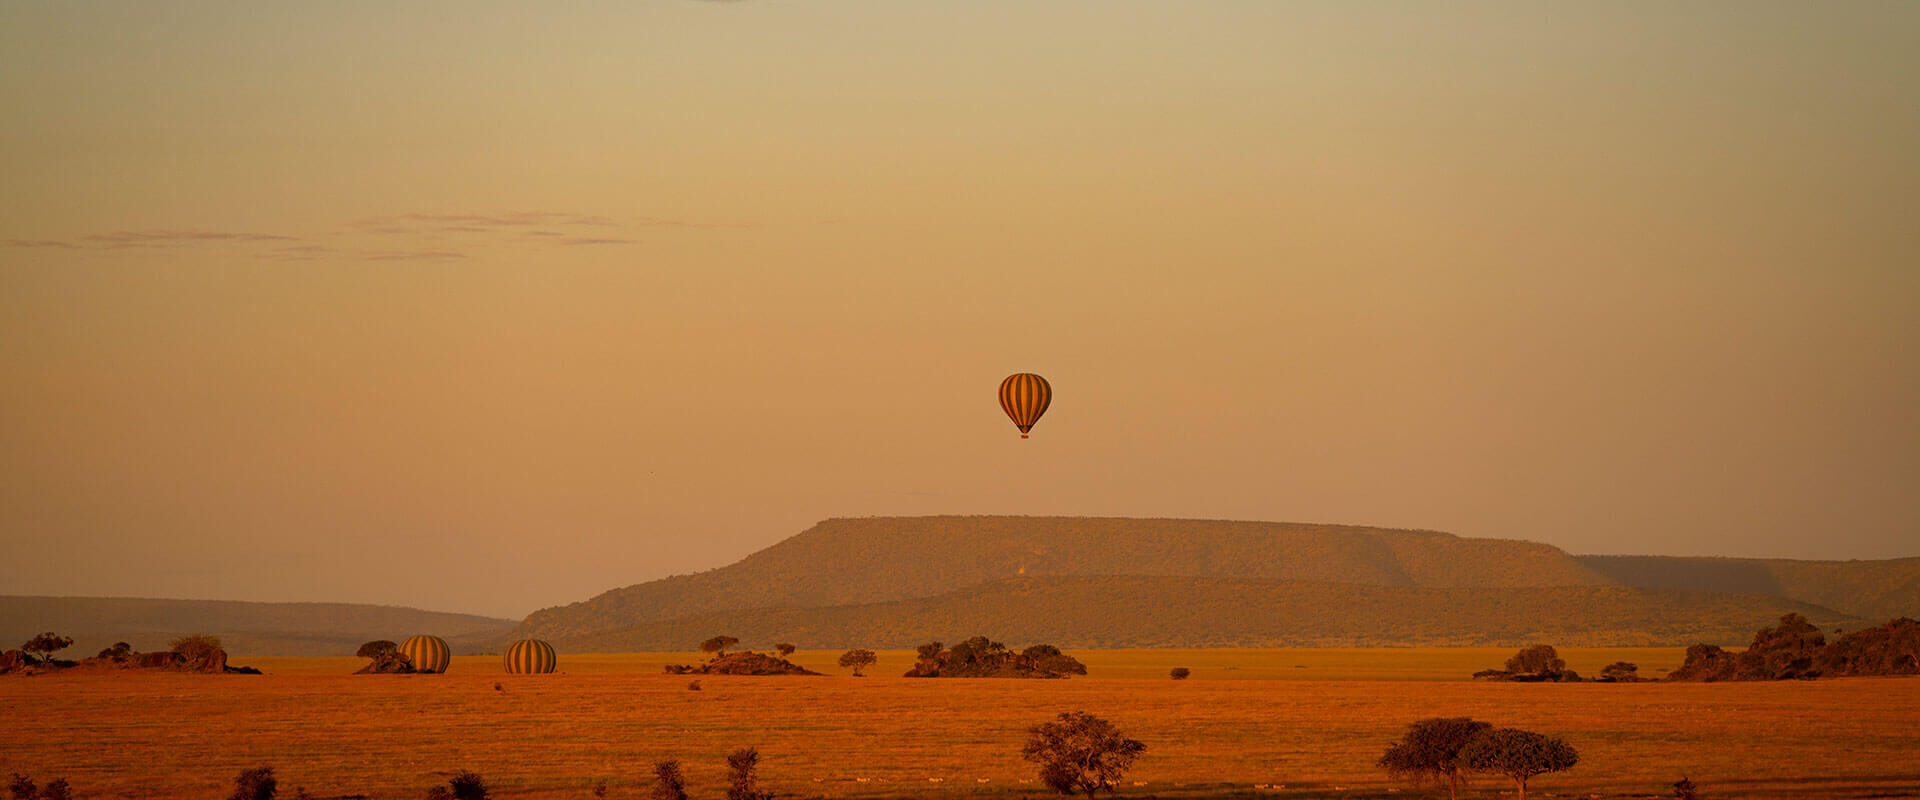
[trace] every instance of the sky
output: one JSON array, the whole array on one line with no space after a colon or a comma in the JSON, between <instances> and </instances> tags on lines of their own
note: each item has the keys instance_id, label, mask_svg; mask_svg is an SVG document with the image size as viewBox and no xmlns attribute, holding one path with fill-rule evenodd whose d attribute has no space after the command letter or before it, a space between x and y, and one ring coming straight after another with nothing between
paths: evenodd
<instances>
[{"instance_id":1,"label":"sky","mask_svg":"<svg viewBox=\"0 0 1920 800\"><path fill-rule=\"evenodd\" d=\"M609 2L0 2L0 485L0 593L382 603L514 617L632 583L723 566L830 517L941 514L1136 516L1348 523L1547 542L1572 552L1850 559L1920 555L1920 3L951 2L788 0ZM1050 380L1054 404L1023 442L995 399L1001 378L1024 370Z\"/></svg>"}]
</instances>

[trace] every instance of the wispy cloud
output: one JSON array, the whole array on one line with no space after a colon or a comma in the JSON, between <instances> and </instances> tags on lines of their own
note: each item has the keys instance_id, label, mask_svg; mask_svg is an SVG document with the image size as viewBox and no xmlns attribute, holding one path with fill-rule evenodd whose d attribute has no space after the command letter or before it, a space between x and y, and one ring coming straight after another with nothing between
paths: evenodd
<instances>
[{"instance_id":1,"label":"wispy cloud","mask_svg":"<svg viewBox=\"0 0 1920 800\"><path fill-rule=\"evenodd\" d=\"M558 240L560 244L569 246L584 245L607 245L632 244L632 240L624 239L604 238L571 237Z\"/></svg>"},{"instance_id":2,"label":"wispy cloud","mask_svg":"<svg viewBox=\"0 0 1920 800\"><path fill-rule=\"evenodd\" d=\"M406 251L390 250L388 251L372 251L361 254L361 259L375 261L439 261L465 259L466 255L460 252L440 250Z\"/></svg>"},{"instance_id":3,"label":"wispy cloud","mask_svg":"<svg viewBox=\"0 0 1920 800\"><path fill-rule=\"evenodd\" d=\"M573 226L618 227L618 223L609 217L562 212L525 211L496 214L448 214L412 213L363 219L351 223L351 227L363 232L399 234L425 232L466 233L484 233L528 227L556 227Z\"/></svg>"},{"instance_id":4,"label":"wispy cloud","mask_svg":"<svg viewBox=\"0 0 1920 800\"><path fill-rule=\"evenodd\" d=\"M11 247L34 248L54 248L69 249L75 248L79 246L70 242L55 240L35 240L9 239L6 244Z\"/></svg>"},{"instance_id":5,"label":"wispy cloud","mask_svg":"<svg viewBox=\"0 0 1920 800\"><path fill-rule=\"evenodd\" d=\"M195 230L149 229L137 231L120 231L84 235L77 238L81 241L108 248L118 248L148 246L161 246L185 243L232 242L246 243L280 241L299 241L298 237L281 235Z\"/></svg>"}]
</instances>

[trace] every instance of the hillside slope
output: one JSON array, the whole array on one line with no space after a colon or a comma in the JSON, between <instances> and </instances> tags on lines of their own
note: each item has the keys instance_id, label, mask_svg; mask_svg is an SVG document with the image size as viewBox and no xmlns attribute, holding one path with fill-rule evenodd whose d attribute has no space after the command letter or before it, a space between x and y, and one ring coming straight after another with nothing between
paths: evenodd
<instances>
[{"instance_id":1,"label":"hillside slope","mask_svg":"<svg viewBox=\"0 0 1920 800\"><path fill-rule=\"evenodd\" d=\"M1920 557L1872 561L1842 561L1646 556L1587 556L1574 557L1582 564L1620 584L1648 588L1674 588L1707 591L1758 593L1797 599L1858 615L1876 624L1902 616L1920 616Z\"/></svg>"},{"instance_id":2,"label":"hillside slope","mask_svg":"<svg viewBox=\"0 0 1920 800\"><path fill-rule=\"evenodd\" d=\"M734 609L785 607L809 608L923 598L1010 577L1132 575L1244 579L1407 587L1522 587L1604 585L1613 582L1552 546L1531 542L1465 538L1443 533L1328 525L1203 520L944 516L940 517L832 519L726 567L612 590L580 603L534 612L517 634L564 641L641 624Z\"/></svg>"},{"instance_id":3,"label":"hillside slope","mask_svg":"<svg viewBox=\"0 0 1920 800\"><path fill-rule=\"evenodd\" d=\"M170 640L189 633L209 633L220 637L233 656L304 656L351 655L360 643L375 639L399 640L417 633L432 633L451 639L500 638L516 624L510 620L400 607L336 603L277 603L131 598L0 596L0 648L11 648L40 632L53 631L75 638L75 644L63 657L88 656L120 640L142 651L164 649Z\"/></svg>"},{"instance_id":4,"label":"hillside slope","mask_svg":"<svg viewBox=\"0 0 1920 800\"><path fill-rule=\"evenodd\" d=\"M1859 626L1859 619L1808 604L1764 596L1599 586L1488 588L1381 586L1188 577L1031 577L997 581L927 598L831 607L738 610L704 613L554 642L568 651L686 650L707 637L722 633L740 638L743 646L764 648L779 640L807 649L910 648L934 639L950 642L981 633L1015 646L1045 641L1065 648L1361 646L1518 646L1543 640L1563 646L1683 646L1698 642L1740 643L1787 612L1799 612L1823 626Z\"/></svg>"}]
</instances>

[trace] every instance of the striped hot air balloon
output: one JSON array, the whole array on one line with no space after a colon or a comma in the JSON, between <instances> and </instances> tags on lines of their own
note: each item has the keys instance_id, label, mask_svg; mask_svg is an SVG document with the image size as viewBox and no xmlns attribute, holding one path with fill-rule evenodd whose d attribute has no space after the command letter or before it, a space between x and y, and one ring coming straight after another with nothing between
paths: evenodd
<instances>
[{"instance_id":1,"label":"striped hot air balloon","mask_svg":"<svg viewBox=\"0 0 1920 800\"><path fill-rule=\"evenodd\" d=\"M1037 374L1017 373L1006 378L1000 386L999 397L1002 408L1021 432L1021 438L1026 439L1030 430L1047 409L1051 399L1051 388L1047 381Z\"/></svg>"},{"instance_id":2,"label":"striped hot air balloon","mask_svg":"<svg viewBox=\"0 0 1920 800\"><path fill-rule=\"evenodd\" d=\"M417 672L436 673L444 673L451 663L451 651L447 642L439 637L425 634L410 637L401 644L400 651L408 657Z\"/></svg>"},{"instance_id":3,"label":"striped hot air balloon","mask_svg":"<svg viewBox=\"0 0 1920 800\"><path fill-rule=\"evenodd\" d=\"M537 640L521 640L513 644L505 651L504 658L505 671L510 674L542 674L554 672L557 665L557 657L554 649L548 642Z\"/></svg>"}]
</instances>

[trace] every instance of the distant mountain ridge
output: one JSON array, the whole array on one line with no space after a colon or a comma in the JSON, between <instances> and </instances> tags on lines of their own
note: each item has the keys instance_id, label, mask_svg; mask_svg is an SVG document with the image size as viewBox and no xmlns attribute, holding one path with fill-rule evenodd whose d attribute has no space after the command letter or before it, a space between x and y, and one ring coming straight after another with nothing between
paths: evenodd
<instances>
[{"instance_id":1,"label":"distant mountain ridge","mask_svg":"<svg viewBox=\"0 0 1920 800\"><path fill-rule=\"evenodd\" d=\"M1072 646L1227 646L1459 644L1500 644L1545 636L1561 644L1682 644L1719 638L1735 643L1789 610L1835 625L1920 613L1920 558L1877 562L1797 562L1743 559L1731 572L1722 560L1572 555L1536 542L1467 538L1441 532L1314 524L1158 519L940 516L827 520L727 567L615 589L585 601L532 613L513 635L542 638L573 650L683 649L717 632L751 639L750 631L812 647L908 647L935 638L979 633ZM1009 607L1000 600L1018 594L1045 603Z\"/></svg>"},{"instance_id":2,"label":"distant mountain ridge","mask_svg":"<svg viewBox=\"0 0 1920 800\"><path fill-rule=\"evenodd\" d=\"M233 656L351 656L360 643L375 639L399 640L416 633L433 633L456 642L489 642L502 637L516 625L512 620L390 606L337 603L279 603L141 598L0 596L0 649L11 648L40 632L51 631L75 638L75 645L61 656L71 658L91 655L115 642L126 641L139 651L163 650L172 639L194 632L217 635Z\"/></svg>"}]
</instances>

